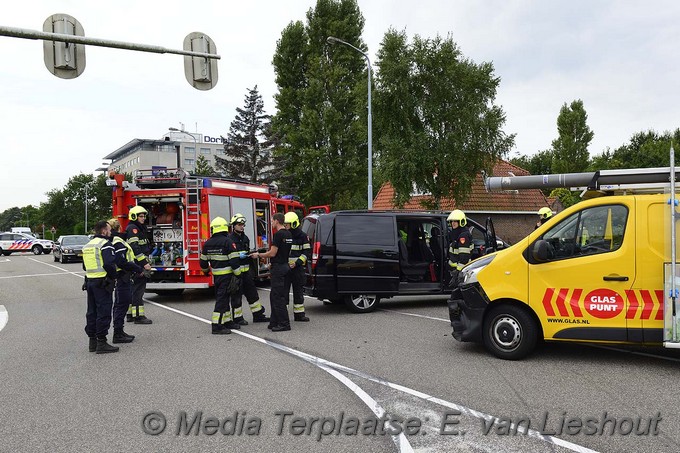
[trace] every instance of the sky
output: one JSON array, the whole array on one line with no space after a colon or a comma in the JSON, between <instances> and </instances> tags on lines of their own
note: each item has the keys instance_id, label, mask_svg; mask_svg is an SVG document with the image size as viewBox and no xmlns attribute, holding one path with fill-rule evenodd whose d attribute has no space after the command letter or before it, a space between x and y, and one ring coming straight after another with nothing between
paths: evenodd
<instances>
[{"instance_id":1,"label":"sky","mask_svg":"<svg viewBox=\"0 0 680 453\"><path fill-rule=\"evenodd\" d=\"M273 97L277 91L271 60L283 28L292 21L305 20L305 13L314 6L316 0L251 0L135 1L97 2L89 0L23 1L1 6L0 26L42 31L43 22L54 13L70 14L81 23L88 37L181 49L185 35L198 30L213 39L220 55L218 84L210 91L197 91L185 80L182 56L87 46L85 70L79 78L65 80L53 76L44 66L42 41L0 36L0 138L1 150L0 212L14 206L38 205L47 200L46 192L64 187L69 178L80 173L92 173L105 162L102 158L135 138L160 138L170 126L213 136L226 135L237 108L243 106L247 89L257 85L269 114L276 113ZM495 103L506 111L505 133L516 133L516 145L509 156L534 154L548 148L557 136L556 120L562 104L582 99L594 137L589 149L592 156L627 143L634 133L651 129L662 132L680 127L680 64L677 57L680 40L680 2L673 0L560 0L357 0L365 21L363 38L373 62L382 39L389 27L422 37L451 36L466 57L477 63L492 62L500 82Z\"/></svg>"}]
</instances>

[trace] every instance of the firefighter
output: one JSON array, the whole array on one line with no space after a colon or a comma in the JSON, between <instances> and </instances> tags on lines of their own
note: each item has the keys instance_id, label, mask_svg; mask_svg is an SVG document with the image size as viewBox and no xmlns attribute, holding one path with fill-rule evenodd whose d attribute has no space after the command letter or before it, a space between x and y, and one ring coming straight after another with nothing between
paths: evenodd
<instances>
[{"instance_id":1,"label":"firefighter","mask_svg":"<svg viewBox=\"0 0 680 453\"><path fill-rule=\"evenodd\" d=\"M232 321L232 313L230 305L230 293L238 290L232 268L230 264L233 253L238 257L239 252L237 252L228 232L229 226L225 218L215 217L210 224L211 236L205 243L200 253L200 267L206 275L211 267L214 280L215 296L215 305L212 317L212 335L231 334L231 329L240 329L240 325Z\"/></svg>"},{"instance_id":2,"label":"firefighter","mask_svg":"<svg viewBox=\"0 0 680 453\"><path fill-rule=\"evenodd\" d=\"M112 295L115 284L116 270L114 248L110 240L111 226L105 221L99 221L94 227L95 236L83 248L83 265L86 275L87 307L85 331L89 338L89 351L99 354L117 352L119 348L108 344L106 338L111 323L112 305Z\"/></svg>"},{"instance_id":3,"label":"firefighter","mask_svg":"<svg viewBox=\"0 0 680 453\"><path fill-rule=\"evenodd\" d=\"M244 232L246 223L246 219L243 214L237 213L232 217L230 222L231 228L230 239L234 243L236 254L232 257L231 264L234 276L239 279L240 285L240 291L232 295L231 300L231 306L234 312L233 317L235 322L241 325L248 325L248 322L243 318L242 307L242 296L245 295L247 301L255 323L271 321L269 317L265 316L265 309L259 301L259 295L250 270L252 259L249 255L250 249L250 240Z\"/></svg>"},{"instance_id":4,"label":"firefighter","mask_svg":"<svg viewBox=\"0 0 680 453\"><path fill-rule=\"evenodd\" d=\"M126 239L133 251L136 263L149 273L151 269L148 258L153 248L148 236L147 228L144 224L147 216L147 210L141 206L134 206L129 211L128 218L130 221L126 229ZM132 321L136 324L152 324L152 320L145 316L144 303L143 298L148 278L146 274L138 274L133 278L132 291L132 302L130 308L128 321Z\"/></svg>"},{"instance_id":5,"label":"firefighter","mask_svg":"<svg viewBox=\"0 0 680 453\"><path fill-rule=\"evenodd\" d=\"M271 311L271 320L268 327L274 332L285 331L291 330L287 308L288 298L286 291L286 279L290 269L288 259L292 242L291 233L284 228L285 216L281 213L275 213L272 219L272 224L276 231L273 237L270 248L267 252L261 253L256 252L251 255L254 258L270 258L271 266L271 291L270 295Z\"/></svg>"},{"instance_id":6,"label":"firefighter","mask_svg":"<svg viewBox=\"0 0 680 453\"><path fill-rule=\"evenodd\" d=\"M551 208L547 207L543 207L538 210L539 221L535 224L535 229L539 228L542 224L546 223L553 215Z\"/></svg>"},{"instance_id":7,"label":"firefighter","mask_svg":"<svg viewBox=\"0 0 680 453\"><path fill-rule=\"evenodd\" d=\"M447 218L450 228L447 235L449 244L448 255L448 267L451 279L449 283L451 287L456 286L459 272L469 261L473 246L470 231L466 227L467 221L466 216L463 211L456 209L451 212Z\"/></svg>"},{"instance_id":8,"label":"firefighter","mask_svg":"<svg viewBox=\"0 0 680 453\"><path fill-rule=\"evenodd\" d=\"M286 291L292 284L293 292L293 303L294 321L308 322L310 320L305 314L303 288L305 281L305 270L306 264L311 258L311 246L307 234L303 232L300 226L299 218L295 212L287 212L284 217L285 227L291 232L292 238L292 243L288 261L291 269L288 275L288 282L286 285Z\"/></svg>"},{"instance_id":9,"label":"firefighter","mask_svg":"<svg viewBox=\"0 0 680 453\"><path fill-rule=\"evenodd\" d=\"M113 307L113 323L114 331L112 343L128 343L133 341L135 336L125 333L124 328L125 315L131 304L132 298L132 290L131 279L133 274L137 275L143 273L144 269L136 264L134 254L131 247L125 240L124 234L120 233L120 224L117 218L112 218L108 222L111 227L112 244L114 248L115 260L117 269L117 273L115 291L115 297Z\"/></svg>"}]
</instances>

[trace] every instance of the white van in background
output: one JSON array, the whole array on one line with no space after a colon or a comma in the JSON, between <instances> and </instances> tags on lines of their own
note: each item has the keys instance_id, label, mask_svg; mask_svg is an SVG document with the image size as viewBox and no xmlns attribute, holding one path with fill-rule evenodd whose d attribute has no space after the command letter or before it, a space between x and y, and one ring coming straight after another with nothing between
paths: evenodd
<instances>
[{"instance_id":1,"label":"white van in background","mask_svg":"<svg viewBox=\"0 0 680 453\"><path fill-rule=\"evenodd\" d=\"M21 233L26 234L33 237L37 237L36 236L31 230L29 227L12 227L11 230L12 233Z\"/></svg>"}]
</instances>

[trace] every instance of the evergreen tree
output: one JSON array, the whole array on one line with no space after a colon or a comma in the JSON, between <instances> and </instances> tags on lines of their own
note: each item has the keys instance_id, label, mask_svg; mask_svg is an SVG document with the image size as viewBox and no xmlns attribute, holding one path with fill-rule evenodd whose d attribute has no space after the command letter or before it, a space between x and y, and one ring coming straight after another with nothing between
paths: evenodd
<instances>
[{"instance_id":1,"label":"evergreen tree","mask_svg":"<svg viewBox=\"0 0 680 453\"><path fill-rule=\"evenodd\" d=\"M366 207L367 173L367 150L366 109L367 105L366 64L361 54L341 44L330 45L326 42L327 36L334 36L365 51L366 47L361 38L364 22L356 0L317 0L315 7L307 12L305 25L300 21L290 23L283 31L273 58L278 92L275 96L277 113L272 122L273 131L280 141L276 151L278 158L285 164L281 186L300 195L309 204L332 204L335 209Z\"/></svg>"},{"instance_id":2,"label":"evergreen tree","mask_svg":"<svg viewBox=\"0 0 680 453\"><path fill-rule=\"evenodd\" d=\"M245 104L243 108L236 108L237 114L231 124L225 145L225 158L216 157L216 170L226 176L258 183L267 183L272 182L273 167L272 144L270 128L271 117L265 113L263 100L256 86L252 89L247 89L248 93L245 97Z\"/></svg>"},{"instance_id":3,"label":"evergreen tree","mask_svg":"<svg viewBox=\"0 0 680 453\"><path fill-rule=\"evenodd\" d=\"M193 174L200 176L215 176L216 174L215 170L205 157L203 155L199 155L196 161L196 165Z\"/></svg>"}]
</instances>

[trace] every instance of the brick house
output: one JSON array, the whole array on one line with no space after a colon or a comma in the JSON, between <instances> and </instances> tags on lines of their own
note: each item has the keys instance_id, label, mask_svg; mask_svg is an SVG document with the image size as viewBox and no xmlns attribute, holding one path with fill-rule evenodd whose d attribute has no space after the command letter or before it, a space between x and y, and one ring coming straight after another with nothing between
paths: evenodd
<instances>
[{"instance_id":1,"label":"brick house","mask_svg":"<svg viewBox=\"0 0 680 453\"><path fill-rule=\"evenodd\" d=\"M542 207L549 206L554 210L562 210L561 204L553 199L548 200L539 189L530 189L519 191L487 192L480 174L473 184L469 198L461 204L457 204L451 199L442 200L441 209L445 211L460 209L464 211L468 217L484 225L487 217L492 219L497 235L513 245L534 230L534 226L538 219L537 212ZM386 210L397 209L393 202L394 190L390 183L386 182L381 187L374 200L373 209L378 210ZM492 176L520 176L529 175L529 172L506 161L500 160L494 167ZM404 205L403 209L410 210L423 210L421 201L430 198L429 195L415 195Z\"/></svg>"}]
</instances>

